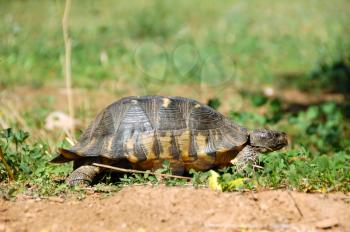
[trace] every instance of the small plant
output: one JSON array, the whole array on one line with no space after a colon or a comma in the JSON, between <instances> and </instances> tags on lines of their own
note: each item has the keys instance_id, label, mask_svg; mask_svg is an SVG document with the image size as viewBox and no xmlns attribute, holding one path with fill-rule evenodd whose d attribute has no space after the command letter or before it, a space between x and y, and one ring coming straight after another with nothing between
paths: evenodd
<instances>
[{"instance_id":1,"label":"small plant","mask_svg":"<svg viewBox=\"0 0 350 232\"><path fill-rule=\"evenodd\" d=\"M325 103L319 106L310 106L305 112L301 112L294 116L289 116L289 123L293 126L292 131L295 135L294 143L298 144L303 144L313 151L323 153L331 153L346 150L349 144L345 138L346 124L342 113L335 103L329 102L330 103Z\"/></svg>"},{"instance_id":2,"label":"small plant","mask_svg":"<svg viewBox=\"0 0 350 232\"><path fill-rule=\"evenodd\" d=\"M210 172L202 172L196 171L192 169L188 173L192 175L192 183L195 188L202 186L206 186L208 183L208 179L210 175Z\"/></svg>"},{"instance_id":3,"label":"small plant","mask_svg":"<svg viewBox=\"0 0 350 232\"><path fill-rule=\"evenodd\" d=\"M314 87L336 92L342 93L349 96L349 92L348 90L350 83L350 56L340 56L331 62L327 62L323 61L314 69L308 77L310 84Z\"/></svg>"},{"instance_id":4,"label":"small plant","mask_svg":"<svg viewBox=\"0 0 350 232\"><path fill-rule=\"evenodd\" d=\"M8 172L13 172L13 177L15 182L14 187L11 191L14 193L19 191L23 191L27 190L34 194L38 193L46 195L53 194L57 194L66 188L57 184L54 180L65 175L70 168L66 166L53 166L48 163L50 157L47 150L48 148L46 144L36 143L32 145L27 143L28 133L21 130L16 130L11 128L0 130L0 147L3 156L4 162L0 163L0 182L6 181L12 175ZM5 167L5 162L8 166L9 167ZM25 186L27 188L20 188Z\"/></svg>"},{"instance_id":5,"label":"small plant","mask_svg":"<svg viewBox=\"0 0 350 232\"><path fill-rule=\"evenodd\" d=\"M0 146L4 157L3 158L9 166L10 169L14 175L15 179L17 180L33 173L37 169L40 162L36 162L41 159L42 153L44 153L44 148L41 144L36 144L32 147L28 146L25 142L29 135L29 134L20 130L18 131L13 131L11 128L0 131ZM1 180L7 179L5 178L10 176L3 167L0 170L0 176Z\"/></svg>"}]
</instances>

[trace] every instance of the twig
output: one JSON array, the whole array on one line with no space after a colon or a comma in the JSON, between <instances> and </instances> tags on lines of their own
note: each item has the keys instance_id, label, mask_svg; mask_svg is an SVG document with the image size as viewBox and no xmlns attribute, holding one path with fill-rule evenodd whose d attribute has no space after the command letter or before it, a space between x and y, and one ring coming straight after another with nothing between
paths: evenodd
<instances>
[{"instance_id":1,"label":"twig","mask_svg":"<svg viewBox=\"0 0 350 232\"><path fill-rule=\"evenodd\" d=\"M6 161L1 147L0 148L0 159L4 165L6 170L8 173L8 177L9 181L13 181L14 180L14 176L13 172L10 167Z\"/></svg>"},{"instance_id":2,"label":"twig","mask_svg":"<svg viewBox=\"0 0 350 232\"><path fill-rule=\"evenodd\" d=\"M73 146L77 143L71 139L72 138L67 137L65 138L68 143L72 146Z\"/></svg>"},{"instance_id":3,"label":"twig","mask_svg":"<svg viewBox=\"0 0 350 232\"><path fill-rule=\"evenodd\" d=\"M131 169L126 169L112 166L103 164L96 163L92 163L93 166L95 166L109 169L121 172L129 173L133 173L148 174L157 176L168 177L180 179L192 180L192 178L188 177L179 176L170 174L164 174L152 172L147 171L143 171Z\"/></svg>"},{"instance_id":4,"label":"twig","mask_svg":"<svg viewBox=\"0 0 350 232\"><path fill-rule=\"evenodd\" d=\"M296 208L301 218L303 217L303 214L296 201L292 195L290 191L287 191L288 194L292 200L294 204L294 205Z\"/></svg>"},{"instance_id":5,"label":"twig","mask_svg":"<svg viewBox=\"0 0 350 232\"><path fill-rule=\"evenodd\" d=\"M263 169L263 167L259 165L255 164L252 165L254 169L255 168Z\"/></svg>"},{"instance_id":6,"label":"twig","mask_svg":"<svg viewBox=\"0 0 350 232\"><path fill-rule=\"evenodd\" d=\"M65 66L64 68L65 72L66 91L67 95L68 105L69 116L74 120L74 106L72 94L72 88L71 67L71 39L69 36L68 28L69 18L69 14L71 6L71 0L66 0L66 1L63 18L62 19L62 26L64 39L65 49ZM73 125L68 136L74 140L74 132L75 128L74 125Z\"/></svg>"}]
</instances>

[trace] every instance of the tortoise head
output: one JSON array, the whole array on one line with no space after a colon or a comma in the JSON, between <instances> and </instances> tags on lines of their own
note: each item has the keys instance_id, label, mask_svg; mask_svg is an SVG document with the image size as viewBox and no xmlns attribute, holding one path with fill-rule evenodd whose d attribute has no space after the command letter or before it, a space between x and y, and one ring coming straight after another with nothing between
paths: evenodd
<instances>
[{"instance_id":1,"label":"tortoise head","mask_svg":"<svg viewBox=\"0 0 350 232\"><path fill-rule=\"evenodd\" d=\"M286 133L278 131L276 131L265 129L258 129L253 131L250 134L250 144L251 146L259 148L260 153L261 152L266 152L278 150L288 145L288 141Z\"/></svg>"}]
</instances>

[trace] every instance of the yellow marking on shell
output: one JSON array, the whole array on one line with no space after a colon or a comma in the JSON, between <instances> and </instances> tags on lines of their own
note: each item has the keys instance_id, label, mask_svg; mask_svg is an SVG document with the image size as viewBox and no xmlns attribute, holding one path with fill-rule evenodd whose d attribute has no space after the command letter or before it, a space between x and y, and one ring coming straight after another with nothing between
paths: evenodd
<instances>
[{"instance_id":1,"label":"yellow marking on shell","mask_svg":"<svg viewBox=\"0 0 350 232\"><path fill-rule=\"evenodd\" d=\"M202 105L198 104L197 104L193 107L196 108L198 108Z\"/></svg>"},{"instance_id":2,"label":"yellow marking on shell","mask_svg":"<svg viewBox=\"0 0 350 232\"><path fill-rule=\"evenodd\" d=\"M110 160L115 158L109 153L104 153L99 156L100 158L101 163L104 164L110 164ZM104 160L103 162L101 161Z\"/></svg>"},{"instance_id":3,"label":"yellow marking on shell","mask_svg":"<svg viewBox=\"0 0 350 232\"><path fill-rule=\"evenodd\" d=\"M131 100L131 103L136 104L139 102L136 100Z\"/></svg>"},{"instance_id":4,"label":"yellow marking on shell","mask_svg":"<svg viewBox=\"0 0 350 232\"><path fill-rule=\"evenodd\" d=\"M137 157L134 153L134 147L135 143L133 138L126 140L126 149L128 158L127 158L130 162L134 163L138 162L138 158Z\"/></svg>"},{"instance_id":5,"label":"yellow marking on shell","mask_svg":"<svg viewBox=\"0 0 350 232\"><path fill-rule=\"evenodd\" d=\"M171 148L172 144L171 145L172 136L171 132L167 132L164 136L160 136L158 137L159 141L159 145L161 146L161 151L160 158L163 159L172 159L172 155L170 153Z\"/></svg>"},{"instance_id":6,"label":"yellow marking on shell","mask_svg":"<svg viewBox=\"0 0 350 232\"><path fill-rule=\"evenodd\" d=\"M141 142L147 153L146 156L147 156L147 160L152 160L157 159L157 154L155 154L153 148L155 140L154 138L154 134L144 134L142 135L141 136Z\"/></svg>"},{"instance_id":7,"label":"yellow marking on shell","mask_svg":"<svg viewBox=\"0 0 350 232\"><path fill-rule=\"evenodd\" d=\"M133 151L134 146L134 142L133 138L129 138L131 139L127 139L125 145L126 143L126 148L128 153L132 153Z\"/></svg>"},{"instance_id":8,"label":"yellow marking on shell","mask_svg":"<svg viewBox=\"0 0 350 232\"><path fill-rule=\"evenodd\" d=\"M208 145L207 140L207 135L204 135L198 134L195 138L198 148L197 152L198 160L201 160L197 162L201 162L200 165L202 165L206 167L211 165L215 163L215 156L211 155L209 155L205 152Z\"/></svg>"},{"instance_id":9,"label":"yellow marking on shell","mask_svg":"<svg viewBox=\"0 0 350 232\"><path fill-rule=\"evenodd\" d=\"M163 98L163 102L162 107L167 108L169 105L171 101L169 98Z\"/></svg>"},{"instance_id":10,"label":"yellow marking on shell","mask_svg":"<svg viewBox=\"0 0 350 232\"><path fill-rule=\"evenodd\" d=\"M106 156L105 154L101 156L100 159L99 159L102 164L110 165L112 164L111 161L112 160L116 158L112 157L108 154Z\"/></svg>"},{"instance_id":11,"label":"yellow marking on shell","mask_svg":"<svg viewBox=\"0 0 350 232\"><path fill-rule=\"evenodd\" d=\"M110 152L112 151L113 139L113 135L112 137L108 139L107 146L107 151Z\"/></svg>"},{"instance_id":12,"label":"yellow marking on shell","mask_svg":"<svg viewBox=\"0 0 350 232\"><path fill-rule=\"evenodd\" d=\"M204 136L199 134L196 137L195 135L195 140L198 147L197 154L198 152L198 156L203 155L207 155L204 152L207 146L207 141L206 143L207 137L208 136ZM202 154L203 153L205 154Z\"/></svg>"},{"instance_id":13,"label":"yellow marking on shell","mask_svg":"<svg viewBox=\"0 0 350 232\"><path fill-rule=\"evenodd\" d=\"M177 142L179 146L179 148L181 152L181 159L185 162L192 161L193 159L190 155L189 151L190 149L190 141L191 135L189 130L186 130L181 134L177 136Z\"/></svg>"},{"instance_id":14,"label":"yellow marking on shell","mask_svg":"<svg viewBox=\"0 0 350 232\"><path fill-rule=\"evenodd\" d=\"M224 153L228 151L228 149L224 147L220 147L216 149L216 153Z\"/></svg>"},{"instance_id":15,"label":"yellow marking on shell","mask_svg":"<svg viewBox=\"0 0 350 232\"><path fill-rule=\"evenodd\" d=\"M73 160L79 156L79 154L77 153L75 153L65 149L59 149L60 154L64 157L68 159Z\"/></svg>"}]
</instances>

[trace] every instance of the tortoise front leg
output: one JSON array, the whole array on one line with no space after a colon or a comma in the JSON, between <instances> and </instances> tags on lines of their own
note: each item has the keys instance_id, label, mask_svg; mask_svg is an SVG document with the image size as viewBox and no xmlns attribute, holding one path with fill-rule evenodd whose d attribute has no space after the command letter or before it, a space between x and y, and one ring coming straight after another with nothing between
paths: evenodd
<instances>
[{"instance_id":1,"label":"tortoise front leg","mask_svg":"<svg viewBox=\"0 0 350 232\"><path fill-rule=\"evenodd\" d=\"M231 162L233 164L234 164L239 172L243 171L249 164L256 164L258 160L258 157L259 153L257 149L256 148L249 145L246 145Z\"/></svg>"},{"instance_id":2,"label":"tortoise front leg","mask_svg":"<svg viewBox=\"0 0 350 232\"><path fill-rule=\"evenodd\" d=\"M81 184L85 184L89 185L97 174L98 174L103 170L100 168L95 166L89 165L82 165L76 169L67 177L66 182L68 185L72 186Z\"/></svg>"}]
</instances>

